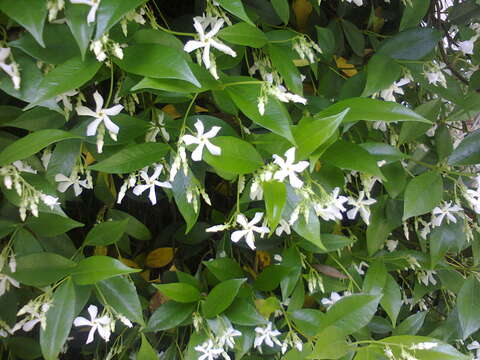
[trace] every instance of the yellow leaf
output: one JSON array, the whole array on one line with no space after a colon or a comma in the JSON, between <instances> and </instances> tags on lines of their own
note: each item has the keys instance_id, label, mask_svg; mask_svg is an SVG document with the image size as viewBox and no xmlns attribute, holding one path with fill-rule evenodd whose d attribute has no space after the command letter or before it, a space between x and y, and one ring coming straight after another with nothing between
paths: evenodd
<instances>
[{"instance_id":1,"label":"yellow leaf","mask_svg":"<svg viewBox=\"0 0 480 360\"><path fill-rule=\"evenodd\" d=\"M165 266L171 262L173 260L174 256L174 249L170 247L165 247L163 248L158 248L154 250L148 254L146 260L146 264L148 267L155 268L159 268Z\"/></svg>"},{"instance_id":2,"label":"yellow leaf","mask_svg":"<svg viewBox=\"0 0 480 360\"><path fill-rule=\"evenodd\" d=\"M87 166L95 162L95 159L92 154L88 151L86 151L85 154L86 156L85 163Z\"/></svg>"},{"instance_id":3,"label":"yellow leaf","mask_svg":"<svg viewBox=\"0 0 480 360\"><path fill-rule=\"evenodd\" d=\"M346 59L342 57L337 57L339 58L335 58L337 67L346 75L349 77L351 77L357 74L358 71L355 69L354 65L348 63Z\"/></svg>"},{"instance_id":4,"label":"yellow leaf","mask_svg":"<svg viewBox=\"0 0 480 360\"><path fill-rule=\"evenodd\" d=\"M313 8L309 1L307 0L295 0L292 7L293 7L293 13L294 11L296 21L297 29L302 32L306 32L308 24L308 20L310 15L312 12Z\"/></svg>"},{"instance_id":5,"label":"yellow leaf","mask_svg":"<svg viewBox=\"0 0 480 360\"><path fill-rule=\"evenodd\" d=\"M140 274L140 275L146 282L150 282L150 270L149 269L142 271Z\"/></svg>"},{"instance_id":6,"label":"yellow leaf","mask_svg":"<svg viewBox=\"0 0 480 360\"><path fill-rule=\"evenodd\" d=\"M296 67L302 67L310 65L310 62L306 59L294 59L293 62Z\"/></svg>"},{"instance_id":7,"label":"yellow leaf","mask_svg":"<svg viewBox=\"0 0 480 360\"><path fill-rule=\"evenodd\" d=\"M259 268L263 269L271 264L271 259L270 255L266 252L265 251L257 250L256 253L256 260L259 266Z\"/></svg>"},{"instance_id":8,"label":"yellow leaf","mask_svg":"<svg viewBox=\"0 0 480 360\"><path fill-rule=\"evenodd\" d=\"M209 110L203 107L196 105L195 106L195 112L209 112Z\"/></svg>"},{"instance_id":9,"label":"yellow leaf","mask_svg":"<svg viewBox=\"0 0 480 360\"><path fill-rule=\"evenodd\" d=\"M315 164L315 170L316 172L320 171L321 167L321 162L319 161L318 160Z\"/></svg>"},{"instance_id":10,"label":"yellow leaf","mask_svg":"<svg viewBox=\"0 0 480 360\"><path fill-rule=\"evenodd\" d=\"M106 246L95 246L94 253L94 255L103 255L103 256L107 255L108 249Z\"/></svg>"},{"instance_id":11,"label":"yellow leaf","mask_svg":"<svg viewBox=\"0 0 480 360\"><path fill-rule=\"evenodd\" d=\"M261 315L265 317L265 318L269 318L272 313L280 309L280 304L277 298L275 297L270 297L266 299L256 299L255 302L255 306Z\"/></svg>"},{"instance_id":12,"label":"yellow leaf","mask_svg":"<svg viewBox=\"0 0 480 360\"><path fill-rule=\"evenodd\" d=\"M173 104L169 104L160 109L169 115L174 119L181 117L181 115L177 110Z\"/></svg>"},{"instance_id":13,"label":"yellow leaf","mask_svg":"<svg viewBox=\"0 0 480 360\"><path fill-rule=\"evenodd\" d=\"M120 257L119 260L125 265L132 268L140 269L140 267L137 263L132 260L126 258Z\"/></svg>"}]
</instances>

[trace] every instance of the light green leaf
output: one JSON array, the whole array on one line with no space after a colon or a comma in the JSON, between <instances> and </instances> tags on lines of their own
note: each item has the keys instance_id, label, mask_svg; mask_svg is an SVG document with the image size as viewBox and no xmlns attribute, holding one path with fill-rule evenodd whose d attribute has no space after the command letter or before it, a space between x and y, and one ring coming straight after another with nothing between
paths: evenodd
<instances>
[{"instance_id":1,"label":"light green leaf","mask_svg":"<svg viewBox=\"0 0 480 360\"><path fill-rule=\"evenodd\" d=\"M38 152L44 148L56 142L68 139L79 138L81 137L62 130L52 129L46 129L44 130L40 130L21 138L5 148L0 154L0 166L9 164L15 161L24 159Z\"/></svg>"},{"instance_id":2,"label":"light green leaf","mask_svg":"<svg viewBox=\"0 0 480 360\"><path fill-rule=\"evenodd\" d=\"M428 171L418 176L411 180L408 184L405 191L405 198L403 220L404 221L409 218L415 216L422 215L429 212L441 201L443 194L443 181L441 176L439 173L432 171Z\"/></svg>"},{"instance_id":3,"label":"light green leaf","mask_svg":"<svg viewBox=\"0 0 480 360\"><path fill-rule=\"evenodd\" d=\"M221 155L212 155L205 147L203 153L204 160L210 165L218 170L235 174L245 174L253 172L263 165L263 161L260 155L254 147L249 143L243 140L229 136L222 136L212 139L211 143L221 148Z\"/></svg>"},{"instance_id":4,"label":"light green leaf","mask_svg":"<svg viewBox=\"0 0 480 360\"><path fill-rule=\"evenodd\" d=\"M158 355L157 353L150 344L144 334L142 332L141 337L141 345L136 357L137 360L158 360Z\"/></svg>"},{"instance_id":5,"label":"light green leaf","mask_svg":"<svg viewBox=\"0 0 480 360\"><path fill-rule=\"evenodd\" d=\"M256 27L243 22L238 23L224 28L218 33L218 37L233 44L243 45L248 46L255 48L261 48L266 44L268 39L264 33Z\"/></svg>"},{"instance_id":6,"label":"light green leaf","mask_svg":"<svg viewBox=\"0 0 480 360\"><path fill-rule=\"evenodd\" d=\"M273 67L279 72L283 79L287 87L291 92L302 95L303 93L303 86L300 72L295 65L293 61L296 57L291 48L283 45L269 43L268 48L268 53L272 62Z\"/></svg>"},{"instance_id":7,"label":"light green leaf","mask_svg":"<svg viewBox=\"0 0 480 360\"><path fill-rule=\"evenodd\" d=\"M321 324L324 320L325 314L321 311L317 309L300 309L288 313L289 318L293 320L296 326L304 333L309 336L314 336L319 333Z\"/></svg>"},{"instance_id":8,"label":"light green leaf","mask_svg":"<svg viewBox=\"0 0 480 360\"><path fill-rule=\"evenodd\" d=\"M228 280L237 278L241 278L245 275L239 264L235 260L231 258L226 257L224 258L218 258L211 261L204 261L203 263L207 268L218 280L222 282Z\"/></svg>"},{"instance_id":9,"label":"light green leaf","mask_svg":"<svg viewBox=\"0 0 480 360\"><path fill-rule=\"evenodd\" d=\"M125 212L115 209L111 209L108 211L108 215L112 220L116 220L118 221L126 219L128 220L128 224L126 228L126 233L136 239L141 240L149 240L152 236L149 229L135 217Z\"/></svg>"},{"instance_id":10,"label":"light green leaf","mask_svg":"<svg viewBox=\"0 0 480 360\"><path fill-rule=\"evenodd\" d=\"M96 225L90 230L85 239L84 245L97 246L106 246L118 242L124 233L125 233L128 222L128 220L126 219L121 221L108 221L100 223Z\"/></svg>"},{"instance_id":11,"label":"light green leaf","mask_svg":"<svg viewBox=\"0 0 480 360\"><path fill-rule=\"evenodd\" d=\"M96 286L103 296L103 298L107 300L107 304L111 306L117 312L132 321L134 321L143 326L145 324L142 313L142 308L137 290L134 285L127 277L119 276L115 276L98 282Z\"/></svg>"},{"instance_id":12,"label":"light green leaf","mask_svg":"<svg viewBox=\"0 0 480 360\"><path fill-rule=\"evenodd\" d=\"M463 339L465 339L480 328L480 309L477 304L480 297L480 284L474 276L470 276L461 288L457 298L457 303L458 315L463 335Z\"/></svg>"},{"instance_id":13,"label":"light green leaf","mask_svg":"<svg viewBox=\"0 0 480 360\"><path fill-rule=\"evenodd\" d=\"M282 214L286 201L286 189L285 184L277 181L271 181L262 184L266 211L268 221L268 225L272 232L275 230L281 219Z\"/></svg>"},{"instance_id":14,"label":"light green leaf","mask_svg":"<svg viewBox=\"0 0 480 360\"><path fill-rule=\"evenodd\" d=\"M382 260L377 260L370 264L370 265L365 276L363 287L363 292L367 294L376 295L381 295L385 286L386 281L387 277L387 271L385 265Z\"/></svg>"},{"instance_id":15,"label":"light green leaf","mask_svg":"<svg viewBox=\"0 0 480 360\"><path fill-rule=\"evenodd\" d=\"M169 301L157 308L150 318L147 325L147 331L154 331L154 332L166 330L177 327L187 319L187 318L192 316L192 314L196 307L196 303L178 303L174 301Z\"/></svg>"},{"instance_id":16,"label":"light green leaf","mask_svg":"<svg viewBox=\"0 0 480 360\"><path fill-rule=\"evenodd\" d=\"M389 317L393 326L395 327L397 318L403 303L401 292L399 286L393 277L389 274L387 274L385 286L383 292L383 296L380 302L381 305Z\"/></svg>"},{"instance_id":17,"label":"light green leaf","mask_svg":"<svg viewBox=\"0 0 480 360\"><path fill-rule=\"evenodd\" d=\"M71 329L75 314L75 288L70 278L67 281L61 284L53 294L52 304L46 314L46 326L40 328L40 340L39 340L44 359L49 360L56 360L64 345Z\"/></svg>"},{"instance_id":18,"label":"light green leaf","mask_svg":"<svg viewBox=\"0 0 480 360\"><path fill-rule=\"evenodd\" d=\"M25 224L30 229L36 234L40 236L49 237L57 236L62 234L74 228L83 226L83 224L67 217L52 213L45 213L41 212L37 218L32 216L28 218Z\"/></svg>"},{"instance_id":19,"label":"light green leaf","mask_svg":"<svg viewBox=\"0 0 480 360\"><path fill-rule=\"evenodd\" d=\"M149 143L136 144L122 149L116 152L111 156L91 166L90 169L103 172L116 174L131 173L151 164L157 162L164 157L165 157L169 150L169 146L163 143L147 142Z\"/></svg>"},{"instance_id":20,"label":"light green leaf","mask_svg":"<svg viewBox=\"0 0 480 360\"><path fill-rule=\"evenodd\" d=\"M260 314L252 303L245 299L237 298L226 311L225 314L229 320L236 324L244 326L256 326L261 325L267 323L267 320Z\"/></svg>"},{"instance_id":21,"label":"light green leaf","mask_svg":"<svg viewBox=\"0 0 480 360\"><path fill-rule=\"evenodd\" d=\"M234 15L248 23L252 25L254 24L252 22L246 13L241 0L218 0L219 5L229 12Z\"/></svg>"},{"instance_id":22,"label":"light green leaf","mask_svg":"<svg viewBox=\"0 0 480 360\"><path fill-rule=\"evenodd\" d=\"M272 291L277 288L282 280L289 274L291 269L289 267L281 265L271 265L266 267L255 280L253 284L254 287L262 291Z\"/></svg>"},{"instance_id":23,"label":"light green leaf","mask_svg":"<svg viewBox=\"0 0 480 360\"><path fill-rule=\"evenodd\" d=\"M235 298L241 286L247 279L232 279L223 282L217 285L211 290L203 304L203 313L206 318L212 318L221 313L229 307Z\"/></svg>"},{"instance_id":24,"label":"light green leaf","mask_svg":"<svg viewBox=\"0 0 480 360\"><path fill-rule=\"evenodd\" d=\"M146 0L123 0L120 2L116 0L102 0L99 5L98 10L96 14L96 32L95 39L99 39L102 35L112 27L119 21L123 18L125 14L135 9L139 6L146 2Z\"/></svg>"},{"instance_id":25,"label":"light green leaf","mask_svg":"<svg viewBox=\"0 0 480 360\"><path fill-rule=\"evenodd\" d=\"M393 335L414 335L422 328L425 318L427 314L427 310L422 312L418 312L415 314L411 315L402 321L398 326L398 327L393 330Z\"/></svg>"},{"instance_id":26,"label":"light green leaf","mask_svg":"<svg viewBox=\"0 0 480 360\"><path fill-rule=\"evenodd\" d=\"M332 326L325 329L318 334L318 340L316 341L314 349L312 354L307 357L307 359L314 359L318 360L323 359L338 359L342 357L350 350L351 346L347 342L344 333L336 327Z\"/></svg>"},{"instance_id":27,"label":"light green leaf","mask_svg":"<svg viewBox=\"0 0 480 360\"><path fill-rule=\"evenodd\" d=\"M381 53L377 53L370 59L367 65L367 80L365 88L361 96L369 96L387 88L393 84L399 77L401 73L401 69L400 65L389 57Z\"/></svg>"},{"instance_id":28,"label":"light green leaf","mask_svg":"<svg viewBox=\"0 0 480 360\"><path fill-rule=\"evenodd\" d=\"M93 256L82 259L72 271L72 277L76 284L83 285L94 284L102 280L119 275L133 273L141 271L141 269L134 269L127 266L118 260L114 258L106 256Z\"/></svg>"},{"instance_id":29,"label":"light green leaf","mask_svg":"<svg viewBox=\"0 0 480 360\"><path fill-rule=\"evenodd\" d=\"M417 60L421 59L430 53L434 49L441 37L441 33L436 29L425 27L420 28L415 28L401 32L383 42L379 47L378 52L399 60Z\"/></svg>"},{"instance_id":30,"label":"light green leaf","mask_svg":"<svg viewBox=\"0 0 480 360\"><path fill-rule=\"evenodd\" d=\"M189 284L178 282L180 283L157 284L153 285L164 295L173 300L177 302L184 303L188 303L197 302L200 298L200 291L195 287Z\"/></svg>"}]
</instances>

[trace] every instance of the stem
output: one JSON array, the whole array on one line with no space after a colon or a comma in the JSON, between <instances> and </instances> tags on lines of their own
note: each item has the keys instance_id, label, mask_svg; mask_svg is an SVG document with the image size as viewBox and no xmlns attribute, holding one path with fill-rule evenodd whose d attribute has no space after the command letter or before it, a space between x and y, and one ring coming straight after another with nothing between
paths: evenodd
<instances>
[{"instance_id":1,"label":"stem","mask_svg":"<svg viewBox=\"0 0 480 360\"><path fill-rule=\"evenodd\" d=\"M114 75L113 66L113 62L111 62L110 65L110 85L108 97L106 102L105 106L107 109L110 103L113 92Z\"/></svg>"},{"instance_id":2,"label":"stem","mask_svg":"<svg viewBox=\"0 0 480 360\"><path fill-rule=\"evenodd\" d=\"M260 80L259 80L256 80L252 81L241 81L229 83L224 84L220 85L220 87L222 90L226 88L227 87L238 85L243 85L258 84L262 84L265 82Z\"/></svg>"},{"instance_id":3,"label":"stem","mask_svg":"<svg viewBox=\"0 0 480 360\"><path fill-rule=\"evenodd\" d=\"M165 32L166 32L173 35L184 36L194 37L196 35L195 33L179 32L172 30L169 29L157 24L158 28Z\"/></svg>"}]
</instances>

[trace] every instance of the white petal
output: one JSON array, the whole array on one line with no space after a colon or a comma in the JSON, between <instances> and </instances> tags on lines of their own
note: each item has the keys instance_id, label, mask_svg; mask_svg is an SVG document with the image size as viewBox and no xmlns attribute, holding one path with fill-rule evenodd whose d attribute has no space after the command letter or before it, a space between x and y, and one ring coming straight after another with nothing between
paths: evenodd
<instances>
[{"instance_id":1,"label":"white petal","mask_svg":"<svg viewBox=\"0 0 480 360\"><path fill-rule=\"evenodd\" d=\"M200 161L202 160L202 156L204 145L204 143L200 143L193 152L191 158L195 161Z\"/></svg>"},{"instance_id":2,"label":"white petal","mask_svg":"<svg viewBox=\"0 0 480 360\"><path fill-rule=\"evenodd\" d=\"M119 128L116 124L112 122L108 116L105 116L104 121L105 126L110 132L114 134L118 134L119 130Z\"/></svg>"},{"instance_id":3,"label":"white petal","mask_svg":"<svg viewBox=\"0 0 480 360\"><path fill-rule=\"evenodd\" d=\"M248 230L237 230L239 231L234 231L231 235L231 241L235 242L235 243L237 242L249 232Z\"/></svg>"},{"instance_id":4,"label":"white petal","mask_svg":"<svg viewBox=\"0 0 480 360\"><path fill-rule=\"evenodd\" d=\"M299 163L292 165L293 170L296 172L302 172L309 166L309 162L305 161L300 161Z\"/></svg>"},{"instance_id":5,"label":"white petal","mask_svg":"<svg viewBox=\"0 0 480 360\"><path fill-rule=\"evenodd\" d=\"M263 212L256 212L253 219L247 224L250 225L254 225L261 221L262 218L264 214Z\"/></svg>"},{"instance_id":6,"label":"white petal","mask_svg":"<svg viewBox=\"0 0 480 360\"><path fill-rule=\"evenodd\" d=\"M88 108L82 105L80 105L76 107L77 114L81 116L87 116L96 117L97 115L95 112Z\"/></svg>"},{"instance_id":7,"label":"white petal","mask_svg":"<svg viewBox=\"0 0 480 360\"><path fill-rule=\"evenodd\" d=\"M242 227L246 228L248 225L248 221L244 214L238 214L236 219L237 223L241 225Z\"/></svg>"},{"instance_id":8,"label":"white petal","mask_svg":"<svg viewBox=\"0 0 480 360\"><path fill-rule=\"evenodd\" d=\"M140 195L152 185L138 185L133 189L133 193L138 196Z\"/></svg>"},{"instance_id":9,"label":"white petal","mask_svg":"<svg viewBox=\"0 0 480 360\"><path fill-rule=\"evenodd\" d=\"M246 242L249 247L253 250L255 250L255 239L254 235L252 231L248 231L248 233L246 235Z\"/></svg>"},{"instance_id":10,"label":"white petal","mask_svg":"<svg viewBox=\"0 0 480 360\"><path fill-rule=\"evenodd\" d=\"M286 162L288 164L293 164L293 163L295 159L295 151L296 151L295 147L293 147L289 149L285 152Z\"/></svg>"},{"instance_id":11,"label":"white petal","mask_svg":"<svg viewBox=\"0 0 480 360\"><path fill-rule=\"evenodd\" d=\"M198 144L200 143L199 139L191 135L184 135L182 138L182 140L187 146L193 144Z\"/></svg>"},{"instance_id":12,"label":"white petal","mask_svg":"<svg viewBox=\"0 0 480 360\"><path fill-rule=\"evenodd\" d=\"M237 56L236 52L226 45L222 43L218 42L220 41L211 40L210 42L213 47L224 53L233 57L235 57Z\"/></svg>"},{"instance_id":13,"label":"white petal","mask_svg":"<svg viewBox=\"0 0 480 360\"><path fill-rule=\"evenodd\" d=\"M215 137L221 129L221 127L217 126L213 126L207 133L203 134L204 137L208 139Z\"/></svg>"},{"instance_id":14,"label":"white petal","mask_svg":"<svg viewBox=\"0 0 480 360\"><path fill-rule=\"evenodd\" d=\"M115 116L119 114L123 109L123 106L121 105L116 105L110 108L106 109L103 110L104 113L110 116Z\"/></svg>"},{"instance_id":15,"label":"white petal","mask_svg":"<svg viewBox=\"0 0 480 360\"><path fill-rule=\"evenodd\" d=\"M155 205L157 200L156 197L155 187L151 185L149 193L149 198L153 206L154 205Z\"/></svg>"},{"instance_id":16,"label":"white petal","mask_svg":"<svg viewBox=\"0 0 480 360\"><path fill-rule=\"evenodd\" d=\"M295 174L294 172L293 172L289 174L289 180L292 187L297 188L301 188L303 184L303 181L298 178Z\"/></svg>"},{"instance_id":17,"label":"white petal","mask_svg":"<svg viewBox=\"0 0 480 360\"><path fill-rule=\"evenodd\" d=\"M194 125L197 130L198 137L202 136L204 133L204 127L203 122L199 119L198 118Z\"/></svg>"},{"instance_id":18,"label":"white petal","mask_svg":"<svg viewBox=\"0 0 480 360\"><path fill-rule=\"evenodd\" d=\"M204 43L199 41L193 40L191 40L187 42L184 47L184 51L189 53L204 46Z\"/></svg>"},{"instance_id":19,"label":"white petal","mask_svg":"<svg viewBox=\"0 0 480 360\"><path fill-rule=\"evenodd\" d=\"M75 317L74 323L73 321L74 326L78 327L81 326L92 326L92 322L87 319L83 317L77 317L76 319Z\"/></svg>"},{"instance_id":20,"label":"white petal","mask_svg":"<svg viewBox=\"0 0 480 360\"><path fill-rule=\"evenodd\" d=\"M96 318L98 314L98 310L97 306L93 305L90 305L87 310L89 314L92 321Z\"/></svg>"},{"instance_id":21,"label":"white petal","mask_svg":"<svg viewBox=\"0 0 480 360\"><path fill-rule=\"evenodd\" d=\"M98 4L93 4L95 5L92 5L87 17L87 23L89 24L95 21L96 12L98 8Z\"/></svg>"},{"instance_id":22,"label":"white petal","mask_svg":"<svg viewBox=\"0 0 480 360\"><path fill-rule=\"evenodd\" d=\"M217 156L221 155L221 148L218 146L212 144L211 142L207 141L206 140L205 144L209 152L213 155Z\"/></svg>"},{"instance_id":23,"label":"white petal","mask_svg":"<svg viewBox=\"0 0 480 360\"><path fill-rule=\"evenodd\" d=\"M97 326L95 326L90 329L86 342L86 344L87 344L91 343L94 339L94 334L97 328Z\"/></svg>"},{"instance_id":24,"label":"white petal","mask_svg":"<svg viewBox=\"0 0 480 360\"><path fill-rule=\"evenodd\" d=\"M210 44L208 43L206 43L203 51L202 58L206 68L209 69L210 69L211 65L210 56Z\"/></svg>"},{"instance_id":25,"label":"white petal","mask_svg":"<svg viewBox=\"0 0 480 360\"><path fill-rule=\"evenodd\" d=\"M93 95L95 101L96 107L96 112L99 113L102 109L104 104L104 100L100 93L97 91L95 91L95 92Z\"/></svg>"},{"instance_id":26,"label":"white petal","mask_svg":"<svg viewBox=\"0 0 480 360\"><path fill-rule=\"evenodd\" d=\"M102 121L102 119L100 118L98 118L93 121L87 126L87 130L86 135L89 136L93 136L96 134L98 126L99 126Z\"/></svg>"}]
</instances>

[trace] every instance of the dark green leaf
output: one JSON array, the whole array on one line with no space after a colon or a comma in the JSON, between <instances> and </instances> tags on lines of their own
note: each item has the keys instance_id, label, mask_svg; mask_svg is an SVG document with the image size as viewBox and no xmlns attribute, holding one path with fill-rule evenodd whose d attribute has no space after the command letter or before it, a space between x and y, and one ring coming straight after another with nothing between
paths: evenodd
<instances>
[{"instance_id":1,"label":"dark green leaf","mask_svg":"<svg viewBox=\"0 0 480 360\"><path fill-rule=\"evenodd\" d=\"M149 229L135 217L125 212L119 210L113 209L108 210L108 216L112 218L112 220L121 220L128 219L128 224L126 228L126 233L136 239L141 240L149 240L152 236Z\"/></svg>"},{"instance_id":2,"label":"dark green leaf","mask_svg":"<svg viewBox=\"0 0 480 360\"><path fill-rule=\"evenodd\" d=\"M429 212L441 201L443 194L443 181L441 175L438 173L433 171L429 171L418 176L411 180L408 184L405 191L405 198L403 219L404 221L409 218L415 216L422 215Z\"/></svg>"},{"instance_id":3,"label":"dark green leaf","mask_svg":"<svg viewBox=\"0 0 480 360\"><path fill-rule=\"evenodd\" d=\"M383 296L380 302L382 307L388 315L390 319L393 326L395 327L397 318L403 303L401 292L399 286L393 277L389 273L387 275L385 286L383 292Z\"/></svg>"},{"instance_id":4,"label":"dark green leaf","mask_svg":"<svg viewBox=\"0 0 480 360\"><path fill-rule=\"evenodd\" d=\"M141 337L141 345L139 350L136 356L136 359L141 360L158 360L158 354L153 348L148 341L144 334L142 332Z\"/></svg>"},{"instance_id":5,"label":"dark green leaf","mask_svg":"<svg viewBox=\"0 0 480 360\"><path fill-rule=\"evenodd\" d=\"M264 291L271 291L277 288L282 280L288 275L291 269L289 267L281 265L271 265L264 269L260 275L254 280L253 286L258 289Z\"/></svg>"},{"instance_id":6,"label":"dark green leaf","mask_svg":"<svg viewBox=\"0 0 480 360\"><path fill-rule=\"evenodd\" d=\"M386 281L388 273L384 264L382 260L376 260L375 262L371 263L365 276L363 287L363 292L367 294L378 295L382 294Z\"/></svg>"},{"instance_id":7,"label":"dark green leaf","mask_svg":"<svg viewBox=\"0 0 480 360\"><path fill-rule=\"evenodd\" d=\"M352 23L347 20L343 19L341 23L346 38L354 53L362 58L364 54L363 54L365 46L365 41L362 32L358 29L356 25Z\"/></svg>"},{"instance_id":8,"label":"dark green leaf","mask_svg":"<svg viewBox=\"0 0 480 360\"><path fill-rule=\"evenodd\" d=\"M202 263L207 267L207 268L218 280L222 282L227 280L244 277L244 273L239 264L234 259L225 257L226 258L218 258L211 261L206 261Z\"/></svg>"},{"instance_id":9,"label":"dark green leaf","mask_svg":"<svg viewBox=\"0 0 480 360\"><path fill-rule=\"evenodd\" d=\"M477 302L480 296L480 284L474 276L470 276L468 280L464 284L458 294L457 303L459 321L462 329L463 339L465 339L480 328L480 309L477 305Z\"/></svg>"},{"instance_id":10,"label":"dark green leaf","mask_svg":"<svg viewBox=\"0 0 480 360\"><path fill-rule=\"evenodd\" d=\"M203 305L203 313L206 318L210 318L214 317L222 312L228 308L231 304L235 298L239 290L241 285L244 283L246 279L232 279L223 282L214 287L210 292L207 297Z\"/></svg>"},{"instance_id":11,"label":"dark green leaf","mask_svg":"<svg viewBox=\"0 0 480 360\"><path fill-rule=\"evenodd\" d=\"M459 251L467 241L464 228L463 220L457 220L457 223L448 223L445 221L439 226L434 228L430 234L429 238L430 248L431 268L434 269L437 264L445 255L448 251Z\"/></svg>"},{"instance_id":12,"label":"dark green leaf","mask_svg":"<svg viewBox=\"0 0 480 360\"><path fill-rule=\"evenodd\" d=\"M267 320L260 314L252 303L247 300L237 297L225 313L229 320L236 324L246 326L255 326L267 323Z\"/></svg>"},{"instance_id":13,"label":"dark green leaf","mask_svg":"<svg viewBox=\"0 0 480 360\"><path fill-rule=\"evenodd\" d=\"M65 16L67 24L72 34L76 41L83 59L88 48L92 34L93 34L94 26L87 23L86 19L87 19L89 8L88 6L80 6L77 4L73 4L68 1L65 4Z\"/></svg>"},{"instance_id":14,"label":"dark green leaf","mask_svg":"<svg viewBox=\"0 0 480 360\"><path fill-rule=\"evenodd\" d=\"M416 1L409 4L404 4L404 11L401 20L399 30L401 31L413 27L417 26L422 19L426 14L430 6L430 0L426 0L422 1Z\"/></svg>"},{"instance_id":15,"label":"dark green leaf","mask_svg":"<svg viewBox=\"0 0 480 360\"><path fill-rule=\"evenodd\" d=\"M177 302L183 303L187 303L196 302L200 299L200 293L198 289L190 284L184 283L178 282L180 283L156 284L154 285L162 294L173 300Z\"/></svg>"},{"instance_id":16,"label":"dark green leaf","mask_svg":"<svg viewBox=\"0 0 480 360\"><path fill-rule=\"evenodd\" d=\"M295 55L289 46L288 47L276 44L268 44L268 53L272 62L272 66L279 72L283 79L288 89L294 93L302 95L303 93L303 86L300 72L294 64Z\"/></svg>"},{"instance_id":17,"label":"dark green leaf","mask_svg":"<svg viewBox=\"0 0 480 360\"><path fill-rule=\"evenodd\" d=\"M378 53L373 56L369 61L367 67L367 80L365 88L362 95L367 96L371 95L387 88L393 84L397 80L401 72L401 68L399 64L384 54Z\"/></svg>"},{"instance_id":18,"label":"dark green leaf","mask_svg":"<svg viewBox=\"0 0 480 360\"><path fill-rule=\"evenodd\" d=\"M421 59L431 52L435 47L440 39L441 35L439 31L431 28L424 27L422 28L415 28L401 32L383 42L378 50L378 52L391 57L391 58L403 60L417 60Z\"/></svg>"},{"instance_id":19,"label":"dark green leaf","mask_svg":"<svg viewBox=\"0 0 480 360\"><path fill-rule=\"evenodd\" d=\"M411 315L402 321L397 328L394 328L393 335L414 335L422 328L427 312L423 311L424 312L419 312L415 314Z\"/></svg>"},{"instance_id":20,"label":"dark green leaf","mask_svg":"<svg viewBox=\"0 0 480 360\"><path fill-rule=\"evenodd\" d=\"M127 274L142 271L139 269L134 269L127 266L118 260L107 256L93 256L82 259L72 271L72 277L76 284L83 285L94 284L102 280L119 275Z\"/></svg>"},{"instance_id":21,"label":"dark green leaf","mask_svg":"<svg viewBox=\"0 0 480 360\"><path fill-rule=\"evenodd\" d=\"M147 327L147 331L154 331L154 332L166 330L177 327L189 317L191 317L196 305L195 303L178 303L173 301L169 301L162 305L153 313L148 322Z\"/></svg>"},{"instance_id":22,"label":"dark green leaf","mask_svg":"<svg viewBox=\"0 0 480 360\"><path fill-rule=\"evenodd\" d=\"M85 239L84 245L97 246L107 246L111 244L115 243L120 240L120 239L125 232L128 222L126 219L121 221L108 221L100 223L96 225L90 230Z\"/></svg>"},{"instance_id":23,"label":"dark green leaf","mask_svg":"<svg viewBox=\"0 0 480 360\"><path fill-rule=\"evenodd\" d=\"M286 201L286 189L285 184L277 181L272 181L262 184L265 203L266 213L268 221L268 225L272 232L275 230L281 219L282 214Z\"/></svg>"},{"instance_id":24,"label":"dark green leaf","mask_svg":"<svg viewBox=\"0 0 480 360\"><path fill-rule=\"evenodd\" d=\"M253 26L243 22L238 23L224 28L217 34L220 38L233 44L243 45L248 46L255 48L260 48L264 46L267 42L267 38L263 32L257 28Z\"/></svg>"},{"instance_id":25,"label":"dark green leaf","mask_svg":"<svg viewBox=\"0 0 480 360\"><path fill-rule=\"evenodd\" d=\"M56 214L50 213L40 213L38 217L29 217L25 224L29 228L35 233L40 236L50 237L57 236L66 232L74 228L83 226L83 224L76 221L67 217Z\"/></svg>"},{"instance_id":26,"label":"dark green leaf","mask_svg":"<svg viewBox=\"0 0 480 360\"><path fill-rule=\"evenodd\" d=\"M218 0L219 5L229 12L234 15L250 24L254 25L253 24L252 22L245 11L241 0Z\"/></svg>"},{"instance_id":27,"label":"dark green leaf","mask_svg":"<svg viewBox=\"0 0 480 360\"><path fill-rule=\"evenodd\" d=\"M199 195L194 193L192 196L192 200L189 202L187 194L191 190L191 186L195 184L196 180L193 175L189 170L187 177L182 170L178 171L172 184L172 190L175 201L182 215L186 222L186 226L185 233L188 233L196 223L199 215L199 208L195 209L193 206L193 202L196 201L198 205L200 202Z\"/></svg>"},{"instance_id":28,"label":"dark green leaf","mask_svg":"<svg viewBox=\"0 0 480 360\"><path fill-rule=\"evenodd\" d=\"M288 24L290 15L290 9L288 0L271 0L272 5L276 13L282 21L284 24Z\"/></svg>"},{"instance_id":29,"label":"dark green leaf","mask_svg":"<svg viewBox=\"0 0 480 360\"><path fill-rule=\"evenodd\" d=\"M146 2L146 0L124 0L120 2L116 0L102 0L99 5L98 10L96 14L96 25L97 23L95 39L99 39L102 35L112 27L119 21L120 21L125 14L133 10L139 6Z\"/></svg>"},{"instance_id":30,"label":"dark green leaf","mask_svg":"<svg viewBox=\"0 0 480 360\"><path fill-rule=\"evenodd\" d=\"M448 159L448 163L452 165L474 165L480 163L480 130L477 130L467 135L455 149Z\"/></svg>"}]
</instances>

